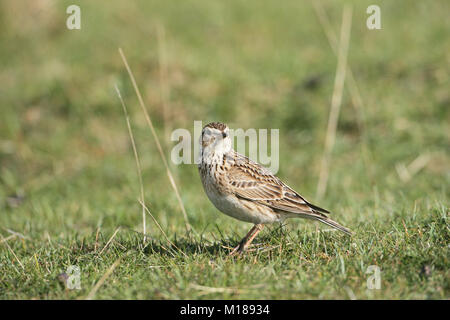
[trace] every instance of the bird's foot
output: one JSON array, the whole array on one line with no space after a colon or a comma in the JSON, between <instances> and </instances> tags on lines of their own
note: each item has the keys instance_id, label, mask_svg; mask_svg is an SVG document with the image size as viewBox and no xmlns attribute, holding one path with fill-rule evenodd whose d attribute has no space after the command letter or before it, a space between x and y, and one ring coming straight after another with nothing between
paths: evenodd
<instances>
[{"instance_id":1,"label":"bird's foot","mask_svg":"<svg viewBox=\"0 0 450 320\"><path fill-rule=\"evenodd\" d=\"M230 253L229 255L232 256L239 254L239 255L243 254L250 245L256 236L262 229L264 225L260 224L255 224L245 237L242 239L238 246L233 249Z\"/></svg>"},{"instance_id":2,"label":"bird's foot","mask_svg":"<svg viewBox=\"0 0 450 320\"><path fill-rule=\"evenodd\" d=\"M229 256L232 256L241 255L246 251L247 247L244 242L240 242L229 254Z\"/></svg>"}]
</instances>

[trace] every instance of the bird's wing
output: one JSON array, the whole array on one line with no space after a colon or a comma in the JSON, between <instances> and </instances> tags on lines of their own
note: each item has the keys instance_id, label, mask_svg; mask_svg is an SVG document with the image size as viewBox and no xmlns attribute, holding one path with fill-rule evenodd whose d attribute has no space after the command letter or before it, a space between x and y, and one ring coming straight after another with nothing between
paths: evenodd
<instances>
[{"instance_id":1,"label":"bird's wing","mask_svg":"<svg viewBox=\"0 0 450 320\"><path fill-rule=\"evenodd\" d=\"M310 214L313 216L326 216L322 213L329 213L324 209L320 208L311 204L292 189L286 185L277 177L260 165L237 153L235 153L233 165L227 171L228 184L231 192L237 196L245 199L255 201L270 207L274 209L289 212L303 214Z\"/></svg>"}]
</instances>

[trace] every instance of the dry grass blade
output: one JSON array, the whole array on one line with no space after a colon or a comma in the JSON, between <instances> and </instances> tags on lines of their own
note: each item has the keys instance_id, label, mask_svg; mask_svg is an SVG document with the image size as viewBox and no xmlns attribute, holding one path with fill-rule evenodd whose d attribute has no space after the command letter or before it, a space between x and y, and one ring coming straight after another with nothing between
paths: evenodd
<instances>
[{"instance_id":1,"label":"dry grass blade","mask_svg":"<svg viewBox=\"0 0 450 320\"><path fill-rule=\"evenodd\" d=\"M121 102L124 113L126 119L128 131L132 145L134 155L139 179L140 189L141 200L145 205L144 188L142 178L142 173L140 161L138 155L136 146L130 123L129 117L126 106L117 85L115 85L115 89L119 98ZM146 218L144 204L142 208L143 232L144 236L143 240L145 244L146 238Z\"/></svg>"},{"instance_id":2,"label":"dry grass blade","mask_svg":"<svg viewBox=\"0 0 450 320\"><path fill-rule=\"evenodd\" d=\"M1 243L4 243L11 252L15 258L18 262L20 266L21 266L23 270L25 269L22 263L19 258L18 258L13 250L9 245L7 241L3 236L3 235L0 234L1 240L2 240Z\"/></svg>"},{"instance_id":3,"label":"dry grass blade","mask_svg":"<svg viewBox=\"0 0 450 320\"><path fill-rule=\"evenodd\" d=\"M366 134L366 124L364 112L364 104L356 81L354 77L353 72L349 64L347 64L347 86L351 99L353 105L357 113L358 126L360 130L363 141L367 141ZM315 12L327 38L329 44L335 55L338 55L338 40L336 34L327 14L322 5L321 0L311 0L312 4L315 10ZM370 149L363 142L362 147L362 154L365 167L369 169L367 172L373 181L372 173Z\"/></svg>"},{"instance_id":4,"label":"dry grass blade","mask_svg":"<svg viewBox=\"0 0 450 320\"><path fill-rule=\"evenodd\" d=\"M97 229L95 242L94 251L97 252L98 248L98 240L99 236L100 228L99 226Z\"/></svg>"},{"instance_id":5,"label":"dry grass blade","mask_svg":"<svg viewBox=\"0 0 450 320\"><path fill-rule=\"evenodd\" d=\"M211 287L195 284L193 283L188 286L193 289L201 291L203 294L220 293L225 293L238 294L244 292L258 289L264 286L262 284L246 288L231 288L215 287Z\"/></svg>"},{"instance_id":6,"label":"dry grass blade","mask_svg":"<svg viewBox=\"0 0 450 320\"><path fill-rule=\"evenodd\" d=\"M161 95L163 111L164 126L164 130L166 139L168 139L171 127L170 122L170 87L168 79L168 75L167 58L165 44L165 28L161 23L157 23L156 26L157 31L158 49L159 71L160 82L161 88Z\"/></svg>"},{"instance_id":7,"label":"dry grass blade","mask_svg":"<svg viewBox=\"0 0 450 320\"><path fill-rule=\"evenodd\" d=\"M117 233L120 229L120 227L118 227L110 238L106 244L100 252L99 254L100 256L103 252L109 245L113 239L116 235Z\"/></svg>"},{"instance_id":8,"label":"dry grass blade","mask_svg":"<svg viewBox=\"0 0 450 320\"><path fill-rule=\"evenodd\" d=\"M408 169L410 173L411 177L412 177L422 170L422 169L426 167L431 158L431 155L429 154L423 154L419 156L418 156L414 161L409 164Z\"/></svg>"},{"instance_id":9,"label":"dry grass blade","mask_svg":"<svg viewBox=\"0 0 450 320\"><path fill-rule=\"evenodd\" d=\"M427 165L431 158L430 154L426 153L419 156L412 162L407 167L402 163L396 164L395 168L398 174L401 179L405 183L409 181Z\"/></svg>"},{"instance_id":10,"label":"dry grass blade","mask_svg":"<svg viewBox=\"0 0 450 320\"><path fill-rule=\"evenodd\" d=\"M3 228L4 230L13 235L15 235L23 239L29 240L30 238L20 233L13 230L7 228Z\"/></svg>"},{"instance_id":11,"label":"dry grass blade","mask_svg":"<svg viewBox=\"0 0 450 320\"><path fill-rule=\"evenodd\" d=\"M5 238L2 237L1 241L0 242L1 243L5 242L11 239L16 237L16 235L12 234L14 235L11 235Z\"/></svg>"},{"instance_id":12,"label":"dry grass blade","mask_svg":"<svg viewBox=\"0 0 450 320\"><path fill-rule=\"evenodd\" d=\"M120 262L121 258L118 258L105 273L101 278L95 285L91 290L87 296L86 296L85 300L90 300L93 298L100 287L110 275L114 270Z\"/></svg>"},{"instance_id":13,"label":"dry grass blade","mask_svg":"<svg viewBox=\"0 0 450 320\"><path fill-rule=\"evenodd\" d=\"M344 289L348 295L351 300L357 300L357 298L353 291L350 287L346 286L344 286Z\"/></svg>"},{"instance_id":14,"label":"dry grass blade","mask_svg":"<svg viewBox=\"0 0 450 320\"><path fill-rule=\"evenodd\" d=\"M345 6L343 12L338 58L336 75L335 79L328 124L326 136L324 153L322 159L318 186L317 189L317 198L320 200L324 195L326 191L328 181L329 169L329 163L331 154L335 141L338 120L342 99L347 67L347 59L350 36L352 15L352 8L348 6Z\"/></svg>"},{"instance_id":15,"label":"dry grass blade","mask_svg":"<svg viewBox=\"0 0 450 320\"><path fill-rule=\"evenodd\" d=\"M145 118L154 138L156 144L167 173L170 182L173 188L183 214L187 231L189 231L192 229L189 223L186 211L174 179L168 165L168 163L163 151L155 130L150 117L148 113L136 82L133 74L129 66L126 58L121 48L119 48L119 52L126 68L134 88L139 101L141 107L144 113Z\"/></svg>"},{"instance_id":16,"label":"dry grass blade","mask_svg":"<svg viewBox=\"0 0 450 320\"><path fill-rule=\"evenodd\" d=\"M158 222L154 217L149 210L145 205L146 204L141 203L144 207L147 212L151 217L163 235L169 244L171 245L175 248L186 257L188 256L172 242L170 240Z\"/></svg>"},{"instance_id":17,"label":"dry grass blade","mask_svg":"<svg viewBox=\"0 0 450 320\"><path fill-rule=\"evenodd\" d=\"M338 40L336 34L324 9L322 5L320 0L313 0L312 3L319 21L321 24L325 34L332 49L335 54L338 55L339 46ZM362 98L351 69L349 65L347 67L347 73L348 89L350 94L352 98L352 103L355 108L358 112L359 117L358 122L360 128L364 128L364 117L362 108L363 104Z\"/></svg>"}]
</instances>

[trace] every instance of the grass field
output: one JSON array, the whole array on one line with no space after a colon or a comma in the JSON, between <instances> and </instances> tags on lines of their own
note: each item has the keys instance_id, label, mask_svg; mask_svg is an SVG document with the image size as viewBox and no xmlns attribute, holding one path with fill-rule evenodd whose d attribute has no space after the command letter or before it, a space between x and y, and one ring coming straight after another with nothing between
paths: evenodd
<instances>
[{"instance_id":1,"label":"grass field","mask_svg":"<svg viewBox=\"0 0 450 320\"><path fill-rule=\"evenodd\" d=\"M326 195L319 201L316 194L336 73L337 60L311 1L236 1L94 1L81 1L81 30L66 29L66 7L74 1L10 1L0 3L0 243L0 298L11 299L297 299L450 299L449 251L450 111L450 3L446 1L375 1L381 9L382 30L368 30L366 9L373 1L322 1L333 31L339 38L344 4L354 5L348 61L361 95L362 105L354 105L346 80L334 147L331 154ZM120 46L126 55L168 158L173 144L167 134L176 128L193 129L193 120L226 122L232 128L280 128L280 177L311 201L332 211L332 217L356 233L350 238L319 224L297 219L266 228L255 241L260 250L232 259L227 254L252 226L228 217L216 210L203 192L196 166L169 164L194 231L187 232L180 207L118 51ZM139 180L122 106L113 88L117 83L128 109L142 167L146 203L172 245L147 214L147 240L144 244ZM71 264L80 267L81 290L69 290L57 279ZM366 269L373 264L381 269L381 289L368 290Z\"/></svg>"}]
</instances>

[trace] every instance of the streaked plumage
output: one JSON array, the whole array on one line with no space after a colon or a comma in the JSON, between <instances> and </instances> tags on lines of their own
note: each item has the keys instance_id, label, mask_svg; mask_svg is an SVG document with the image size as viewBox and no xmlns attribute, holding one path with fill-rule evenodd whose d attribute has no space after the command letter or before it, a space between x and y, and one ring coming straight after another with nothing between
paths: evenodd
<instances>
[{"instance_id":1,"label":"streaked plumage","mask_svg":"<svg viewBox=\"0 0 450 320\"><path fill-rule=\"evenodd\" d=\"M203 127L201 142L201 160L199 164L199 170L203 186L208 197L217 208L224 213L239 220L254 223L254 227L233 252L244 251L251 241L261 229L264 224L284 221L287 218L293 218L297 217L317 220L346 233L351 234L350 230L327 217L328 211L310 203L304 198L261 165L238 153L232 149L228 126L222 123L214 122Z\"/></svg>"}]
</instances>

